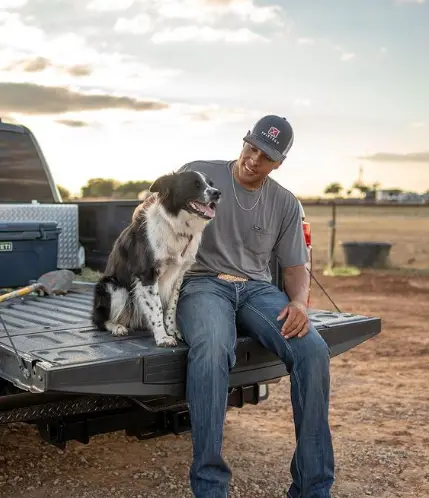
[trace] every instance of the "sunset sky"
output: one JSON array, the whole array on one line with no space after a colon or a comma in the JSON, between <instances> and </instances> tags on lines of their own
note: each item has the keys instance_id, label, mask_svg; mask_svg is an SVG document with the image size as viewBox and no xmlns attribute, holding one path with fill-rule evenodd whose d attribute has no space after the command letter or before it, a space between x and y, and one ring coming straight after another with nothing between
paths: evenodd
<instances>
[{"instance_id":1,"label":"sunset sky","mask_svg":"<svg viewBox=\"0 0 429 498\"><path fill-rule=\"evenodd\" d=\"M76 193L92 177L109 177L121 180L151 180L194 159L236 159L242 145L242 138L258 118L267 113L277 113L289 119L295 131L295 143L284 164L272 177L298 195L319 195L329 182L337 181L348 187L358 178L359 165L363 167L363 181L422 192L429 188L429 1L423 0L86 0L0 0L0 115L24 124L35 133L51 167L57 183Z\"/></svg>"}]
</instances>

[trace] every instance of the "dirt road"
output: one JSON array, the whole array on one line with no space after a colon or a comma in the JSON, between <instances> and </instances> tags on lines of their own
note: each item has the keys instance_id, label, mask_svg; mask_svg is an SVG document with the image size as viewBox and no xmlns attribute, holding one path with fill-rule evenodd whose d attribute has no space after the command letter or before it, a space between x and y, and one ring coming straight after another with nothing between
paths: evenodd
<instances>
[{"instance_id":1,"label":"dirt road","mask_svg":"<svg viewBox=\"0 0 429 498\"><path fill-rule=\"evenodd\" d=\"M341 279L318 276L341 308L348 311L379 315L384 319L382 335L332 361L332 388L331 419L336 457L336 480L332 498L360 498L366 496L381 498L429 498L429 369L429 278L381 275L377 273ZM65 453L41 442L34 430L25 426L0 427L0 497L11 498L24 496L28 498L163 497L189 497L187 477L191 453L190 435L172 436L145 442L128 439L121 433L96 437L86 446L71 442ZM232 498L282 497L289 481L289 464L294 446L292 415L289 402L289 378L272 388L269 400L258 406L232 411L228 414L225 438L225 456L234 471ZM313 306L332 309L327 299L313 285Z\"/></svg>"}]
</instances>

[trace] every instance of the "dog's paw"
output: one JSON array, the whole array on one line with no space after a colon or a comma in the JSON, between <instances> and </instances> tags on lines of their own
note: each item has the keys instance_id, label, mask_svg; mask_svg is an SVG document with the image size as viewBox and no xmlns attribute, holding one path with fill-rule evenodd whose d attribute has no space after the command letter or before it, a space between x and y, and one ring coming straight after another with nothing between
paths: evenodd
<instances>
[{"instance_id":1,"label":"dog's paw","mask_svg":"<svg viewBox=\"0 0 429 498\"><path fill-rule=\"evenodd\" d=\"M177 346L177 342L175 338L176 337L169 336L165 336L160 339L156 340L156 345L159 347L172 347Z\"/></svg>"},{"instance_id":2,"label":"dog's paw","mask_svg":"<svg viewBox=\"0 0 429 498\"><path fill-rule=\"evenodd\" d=\"M117 337L124 336L128 335L128 329L124 326L120 324L116 324L112 326L112 330L111 331L113 336Z\"/></svg>"},{"instance_id":3,"label":"dog's paw","mask_svg":"<svg viewBox=\"0 0 429 498\"><path fill-rule=\"evenodd\" d=\"M166 331L167 335L175 338L179 340L179 341L183 341L182 335L181 334L177 327L171 326L170 327L166 327Z\"/></svg>"},{"instance_id":4,"label":"dog's paw","mask_svg":"<svg viewBox=\"0 0 429 498\"><path fill-rule=\"evenodd\" d=\"M179 341L184 342L183 336L182 336L181 332L177 329L175 329L174 332L174 337Z\"/></svg>"}]
</instances>

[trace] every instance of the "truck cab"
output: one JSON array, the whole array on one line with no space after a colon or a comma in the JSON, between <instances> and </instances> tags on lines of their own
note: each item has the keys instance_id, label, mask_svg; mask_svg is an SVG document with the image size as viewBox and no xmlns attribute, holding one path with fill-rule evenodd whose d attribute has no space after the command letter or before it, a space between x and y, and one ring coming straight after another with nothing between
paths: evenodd
<instances>
[{"instance_id":1,"label":"truck cab","mask_svg":"<svg viewBox=\"0 0 429 498\"><path fill-rule=\"evenodd\" d=\"M41 202L62 202L61 197L43 153L32 132L26 126L5 123L0 119L0 202L4 203L11 202L19 202L30 203L34 200Z\"/></svg>"}]
</instances>

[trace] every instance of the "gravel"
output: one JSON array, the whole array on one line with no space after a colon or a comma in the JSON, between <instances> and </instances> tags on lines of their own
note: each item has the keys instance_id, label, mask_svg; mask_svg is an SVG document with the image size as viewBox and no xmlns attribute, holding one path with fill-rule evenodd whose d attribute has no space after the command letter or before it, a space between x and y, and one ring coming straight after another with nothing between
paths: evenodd
<instances>
[{"instance_id":1,"label":"gravel","mask_svg":"<svg viewBox=\"0 0 429 498\"><path fill-rule=\"evenodd\" d=\"M329 280L329 287L342 309L383 316L383 334L332 361L331 423L336 457L336 479L332 498L360 498L366 496L381 498L429 498L429 411L427 407L428 321L427 294L418 287L405 287L399 277L364 276ZM139 441L120 432L94 437L87 446L72 441L64 451L44 443L32 426L19 424L0 426L0 498L122 498L193 498L187 481L192 451L190 434L172 435L146 441ZM289 482L289 465L294 447L294 433L290 403L289 378L271 388L269 400L259 405L230 410L225 427L224 455L234 471L230 498L284 498ZM326 303L315 288L312 299L315 306L326 307ZM401 306L396 305L399 293L401 297Z\"/></svg>"}]
</instances>

